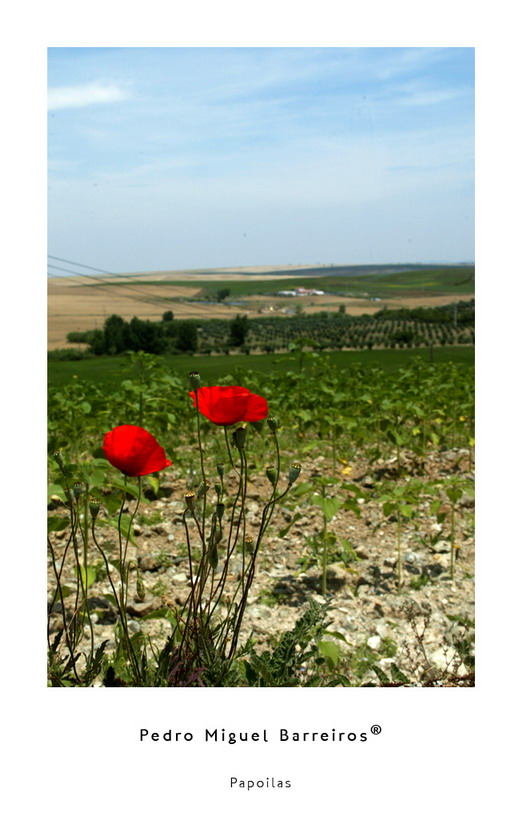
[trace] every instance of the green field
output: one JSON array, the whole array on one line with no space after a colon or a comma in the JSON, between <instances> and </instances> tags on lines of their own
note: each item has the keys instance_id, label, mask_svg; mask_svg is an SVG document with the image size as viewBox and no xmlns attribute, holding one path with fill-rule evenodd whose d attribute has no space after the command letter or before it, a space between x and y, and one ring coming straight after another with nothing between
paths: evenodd
<instances>
[{"instance_id":1,"label":"green field","mask_svg":"<svg viewBox=\"0 0 522 829\"><path fill-rule=\"evenodd\" d=\"M49 477L48 512L50 601L48 607L49 684L56 686L183 686L197 682L208 687L434 685L474 684L473 591L474 347L465 345L313 352L294 345L294 352L211 356L169 355L162 358L141 351L49 364L48 427ZM449 642L458 643L458 660L427 674L425 650L412 662L417 633L414 607L427 607L439 620L429 652L447 652ZM254 410L232 389L202 390L203 404L189 397L189 371L200 371L202 386L243 386L250 390ZM368 645L368 628L392 618L393 622L375 650ZM199 634L192 645L194 615L215 623L201 648ZM217 425L211 409L217 397L227 407L226 426ZM269 548L260 548L274 510ZM353 614L349 632L343 628L347 605ZM226 651L218 660L221 630L226 634ZM229 641L241 643L234 652Z\"/></svg>"},{"instance_id":2,"label":"green field","mask_svg":"<svg viewBox=\"0 0 522 829\"><path fill-rule=\"evenodd\" d=\"M224 278L215 280L196 279L192 280L149 280L143 285L174 286L200 289L200 296L214 296L219 290L228 289L231 299L261 294L273 295L282 290L290 290L300 286L303 278L305 287L312 288L339 295L356 297L377 296L382 298L399 296L408 297L474 293L474 266L442 267L410 270L391 265L373 269L341 267L304 269L285 275L283 270L279 279L256 279L243 282ZM112 284L121 286L121 278L116 282L106 279L88 286L93 290ZM132 282L140 283L138 275ZM173 300L165 297L166 302Z\"/></svg>"},{"instance_id":3,"label":"green field","mask_svg":"<svg viewBox=\"0 0 522 829\"><path fill-rule=\"evenodd\" d=\"M194 370L199 371L206 384L215 383L226 376L232 377L239 385L242 373L248 370L270 373L297 369L297 360L289 354L273 355L226 355L213 356L167 355L158 360L176 374L185 375ZM452 361L457 364L474 365L474 348L470 346L445 346L434 348L430 356L430 348L341 351L327 353L332 367L347 368L354 364L378 366L386 371L393 372L419 358L437 363ZM121 356L113 356L74 361L48 362L48 381L51 386L63 385L77 378L82 381L95 382L112 390L128 375L128 360ZM307 353L303 362L303 371L313 364L313 357Z\"/></svg>"}]
</instances>

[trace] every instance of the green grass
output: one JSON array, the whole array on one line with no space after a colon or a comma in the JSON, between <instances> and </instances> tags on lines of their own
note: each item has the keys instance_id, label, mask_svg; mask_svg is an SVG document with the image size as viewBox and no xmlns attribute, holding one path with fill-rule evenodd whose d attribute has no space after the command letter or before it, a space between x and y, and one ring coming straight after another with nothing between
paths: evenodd
<instances>
[{"instance_id":1,"label":"green grass","mask_svg":"<svg viewBox=\"0 0 522 829\"><path fill-rule=\"evenodd\" d=\"M205 384L214 384L227 375L232 375L239 383L242 371L253 370L268 373L279 371L297 371L297 361L288 354L268 355L191 356L187 355L165 356L160 361L172 371L181 375L187 375L189 371L199 371ZM80 361L48 362L48 381L50 385L61 385L71 382L75 376L82 381L89 381L114 389L128 374L127 361L121 356L109 357L99 357ZM430 348L342 351L328 353L332 367L347 368L356 363L379 366L386 371L393 372L416 358L430 359ZM452 362L470 365L474 364L474 348L470 346L442 346L433 349L433 362ZM311 363L313 358L305 358L304 369Z\"/></svg>"}]
</instances>

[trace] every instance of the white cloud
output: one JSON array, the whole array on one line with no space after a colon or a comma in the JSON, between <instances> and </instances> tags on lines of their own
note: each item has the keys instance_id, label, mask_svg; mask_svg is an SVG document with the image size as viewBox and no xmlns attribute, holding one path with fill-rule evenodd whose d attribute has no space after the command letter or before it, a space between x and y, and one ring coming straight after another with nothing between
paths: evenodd
<instances>
[{"instance_id":1,"label":"white cloud","mask_svg":"<svg viewBox=\"0 0 522 829\"><path fill-rule=\"evenodd\" d=\"M83 107L97 104L110 103L126 99L128 94L114 83L106 83L95 82L87 84L74 86L57 87L49 89L48 98L48 109L52 110Z\"/></svg>"}]
</instances>

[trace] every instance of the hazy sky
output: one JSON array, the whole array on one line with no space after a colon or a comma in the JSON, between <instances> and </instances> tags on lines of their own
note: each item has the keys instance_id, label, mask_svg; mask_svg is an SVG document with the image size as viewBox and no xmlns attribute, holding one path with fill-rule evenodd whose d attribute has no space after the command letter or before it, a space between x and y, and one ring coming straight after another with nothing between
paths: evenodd
<instances>
[{"instance_id":1,"label":"hazy sky","mask_svg":"<svg viewBox=\"0 0 522 829\"><path fill-rule=\"evenodd\" d=\"M474 51L468 48L50 48L49 55L49 254L115 272L252 265L413 262L453 262L474 260Z\"/></svg>"}]
</instances>

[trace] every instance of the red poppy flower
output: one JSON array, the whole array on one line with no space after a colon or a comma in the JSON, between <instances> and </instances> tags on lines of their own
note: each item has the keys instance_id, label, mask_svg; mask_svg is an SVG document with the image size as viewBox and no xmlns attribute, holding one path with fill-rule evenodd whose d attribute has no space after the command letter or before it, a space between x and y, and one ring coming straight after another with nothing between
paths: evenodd
<instances>
[{"instance_id":1,"label":"red poppy flower","mask_svg":"<svg viewBox=\"0 0 522 829\"><path fill-rule=\"evenodd\" d=\"M189 393L193 400L194 404L204 416L217 425L231 425L241 421L252 422L265 418L268 412L268 404L264 398L251 392L247 389L239 386L213 386L199 388L197 392L191 390Z\"/></svg>"},{"instance_id":2,"label":"red poppy flower","mask_svg":"<svg viewBox=\"0 0 522 829\"><path fill-rule=\"evenodd\" d=\"M132 425L121 425L104 435L103 451L108 461L127 476L136 477L159 471L171 465L171 461L166 458L164 450L150 433L141 427Z\"/></svg>"}]
</instances>

